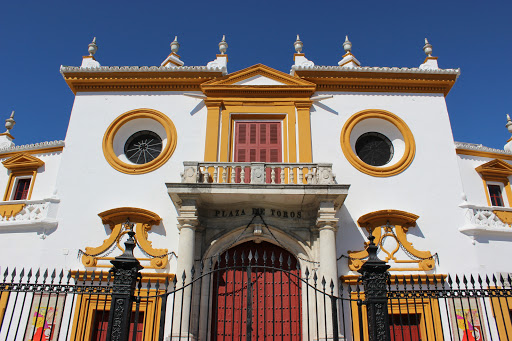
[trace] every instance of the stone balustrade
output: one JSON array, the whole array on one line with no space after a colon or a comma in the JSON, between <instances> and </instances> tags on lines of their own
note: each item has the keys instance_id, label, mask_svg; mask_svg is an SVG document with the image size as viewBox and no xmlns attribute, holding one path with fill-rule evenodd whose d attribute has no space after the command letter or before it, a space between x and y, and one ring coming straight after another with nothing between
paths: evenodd
<instances>
[{"instance_id":1,"label":"stone balustrade","mask_svg":"<svg viewBox=\"0 0 512 341\"><path fill-rule=\"evenodd\" d=\"M459 207L466 209L466 224L458 230L468 235L479 235L489 233L512 233L512 208L492 206L493 207L484 206L480 206L469 204L464 204Z\"/></svg>"},{"instance_id":2,"label":"stone balustrade","mask_svg":"<svg viewBox=\"0 0 512 341\"><path fill-rule=\"evenodd\" d=\"M312 184L335 184L335 176L332 172L332 164L322 163L291 163L237 162L194 162L188 161L184 163L184 172L181 174L182 178L182 183L188 183L221 184L225 183L238 184L280 184L284 185L295 184L301 185Z\"/></svg>"},{"instance_id":3,"label":"stone balustrade","mask_svg":"<svg viewBox=\"0 0 512 341\"><path fill-rule=\"evenodd\" d=\"M9 226L26 227L31 226L35 228L39 226L43 228L53 227L57 227L57 210L60 200L56 198L47 198L49 199L35 200L30 200L8 201L0 202L0 228Z\"/></svg>"}]
</instances>

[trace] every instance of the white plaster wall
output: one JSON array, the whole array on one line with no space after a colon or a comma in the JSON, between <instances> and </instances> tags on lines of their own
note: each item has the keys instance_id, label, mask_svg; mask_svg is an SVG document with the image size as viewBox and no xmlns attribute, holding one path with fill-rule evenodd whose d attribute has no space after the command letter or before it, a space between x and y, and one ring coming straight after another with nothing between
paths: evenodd
<instances>
[{"instance_id":1,"label":"white plaster wall","mask_svg":"<svg viewBox=\"0 0 512 341\"><path fill-rule=\"evenodd\" d=\"M314 105L311 115L314 162L332 162L337 182L351 185L348 196L340 212L340 228L337 236L338 254L363 249L364 236L361 229L356 226L356 221L360 216L373 211L385 209L394 209L406 211L418 215L417 227L409 229L408 238L418 250L428 250L439 255L440 263L434 272L443 273L480 271L484 264L479 262L477 255L478 245L472 245L471 239L457 231L464 223L464 210L458 207L461 202L462 187L451 129L444 96L429 94L363 93L329 93L323 92L316 95L335 95L332 99L324 100ZM414 160L405 171L395 176L387 177L373 177L360 172L346 160L341 149L340 140L341 129L348 118L359 111L367 109L381 109L389 111L400 117L408 125L414 136L416 144L416 152ZM346 260L340 260L338 264L340 273L344 274L348 269ZM504 261L499 267L503 270L506 265Z\"/></svg>"},{"instance_id":2,"label":"white plaster wall","mask_svg":"<svg viewBox=\"0 0 512 341\"><path fill-rule=\"evenodd\" d=\"M44 240L36 238L25 240L27 246L32 250L30 257L25 257L18 263L39 265L50 264L56 267L83 268L81 261L77 256L78 250L101 245L110 232L101 222L97 214L110 209L124 206L143 208L157 213L162 219L162 223L148 234L154 248L166 248L170 251L177 251L178 237L176 211L167 193L165 182L181 182L180 174L183 170L183 160L202 160L204 156L204 140L206 125L206 109L199 99L187 97L175 92L139 93L86 93L77 95L72 111L66 138L66 148L62 156L62 162L57 181L58 195L61 200L58 214L59 224L58 229ZM103 155L102 142L105 131L114 119L125 112L140 108L148 108L160 111L168 116L176 127L178 138L175 152L168 162L154 172L138 175L130 175L118 172L109 165ZM171 260L171 271L175 264L175 260ZM13 235L13 240L20 240Z\"/></svg>"}]
</instances>

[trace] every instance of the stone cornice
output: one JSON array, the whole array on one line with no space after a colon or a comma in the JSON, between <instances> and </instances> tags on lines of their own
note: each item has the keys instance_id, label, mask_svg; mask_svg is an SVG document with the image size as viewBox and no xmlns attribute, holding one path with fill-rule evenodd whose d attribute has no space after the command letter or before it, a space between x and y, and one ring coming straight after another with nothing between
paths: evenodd
<instances>
[{"instance_id":1,"label":"stone cornice","mask_svg":"<svg viewBox=\"0 0 512 341\"><path fill-rule=\"evenodd\" d=\"M508 160L512 160L512 153L504 150L487 147L480 144L476 144L460 142L455 142L456 152L457 154L466 155L478 156L483 157L504 159Z\"/></svg>"},{"instance_id":2,"label":"stone cornice","mask_svg":"<svg viewBox=\"0 0 512 341\"><path fill-rule=\"evenodd\" d=\"M61 140L54 141L50 141L31 144L20 145L8 148L0 149L0 157L3 158L8 157L16 153L23 152L28 152L31 154L40 154L59 151L62 151L64 146L65 146L65 142Z\"/></svg>"},{"instance_id":3,"label":"stone cornice","mask_svg":"<svg viewBox=\"0 0 512 341\"><path fill-rule=\"evenodd\" d=\"M317 91L336 91L359 92L388 92L411 93L438 93L447 95L460 73L460 69L429 69L409 68L365 67L316 66L310 67L294 66L291 72L294 75L317 85Z\"/></svg>"},{"instance_id":4,"label":"stone cornice","mask_svg":"<svg viewBox=\"0 0 512 341\"><path fill-rule=\"evenodd\" d=\"M178 67L140 67L136 66L87 68L62 66L60 72L73 93L82 92L101 92L124 91L201 91L200 85L205 82L224 75L222 68L210 68L202 66Z\"/></svg>"}]
</instances>

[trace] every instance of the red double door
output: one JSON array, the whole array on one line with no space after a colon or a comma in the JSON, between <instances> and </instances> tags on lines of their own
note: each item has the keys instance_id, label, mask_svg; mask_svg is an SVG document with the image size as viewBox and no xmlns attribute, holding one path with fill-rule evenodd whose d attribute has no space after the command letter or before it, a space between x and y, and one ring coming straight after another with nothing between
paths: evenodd
<instances>
[{"instance_id":1,"label":"red double door","mask_svg":"<svg viewBox=\"0 0 512 341\"><path fill-rule=\"evenodd\" d=\"M268 340L301 341L301 291L300 272L297 268L297 261L295 257L285 250L275 245L265 242L258 243L248 242L239 245L225 252L221 257L221 261L217 266L218 271L213 278L214 295L213 303L212 340L248 340L247 335L251 333L251 340ZM249 251L252 255L251 268L248 267ZM256 249L258 253L258 260L254 260Z\"/></svg>"},{"instance_id":2,"label":"red double door","mask_svg":"<svg viewBox=\"0 0 512 341\"><path fill-rule=\"evenodd\" d=\"M281 122L269 121L271 122L249 121L236 121L235 127L234 162L282 162L282 153ZM275 183L280 183L281 168L276 168L274 172ZM271 184L272 171L271 167L266 169L266 182ZM245 170L244 183L250 183L250 170L248 166ZM241 182L240 170L237 170L237 183Z\"/></svg>"}]
</instances>

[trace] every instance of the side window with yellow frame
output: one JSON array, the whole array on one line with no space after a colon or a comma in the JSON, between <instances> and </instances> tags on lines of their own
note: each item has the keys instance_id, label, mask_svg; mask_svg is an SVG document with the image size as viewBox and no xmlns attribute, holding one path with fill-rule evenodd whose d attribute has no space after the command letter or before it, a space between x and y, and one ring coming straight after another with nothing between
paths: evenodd
<instances>
[{"instance_id":1,"label":"side window with yellow frame","mask_svg":"<svg viewBox=\"0 0 512 341\"><path fill-rule=\"evenodd\" d=\"M17 200L30 200L32 193L38 169L44 165L43 161L27 153L19 153L4 161L2 163L9 172L9 176L3 199L4 201Z\"/></svg>"}]
</instances>

